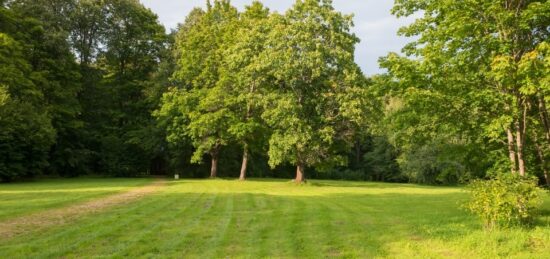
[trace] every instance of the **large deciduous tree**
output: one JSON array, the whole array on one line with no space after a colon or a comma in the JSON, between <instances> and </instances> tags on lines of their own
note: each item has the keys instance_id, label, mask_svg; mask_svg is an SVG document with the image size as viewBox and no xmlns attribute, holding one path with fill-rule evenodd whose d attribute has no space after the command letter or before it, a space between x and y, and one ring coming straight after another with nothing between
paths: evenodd
<instances>
[{"instance_id":1,"label":"large deciduous tree","mask_svg":"<svg viewBox=\"0 0 550 259\"><path fill-rule=\"evenodd\" d=\"M251 150L261 150L268 133L266 128L260 117L262 112L261 104L263 89L268 81L266 76L255 69L255 61L265 49L267 37L272 25L269 21L270 13L259 1L254 1L240 16L238 23L239 28L233 35L234 40L225 42L223 49L225 49L223 54L224 58L221 74L220 84L226 85L228 90L227 95L232 96L232 103L230 108L235 115L235 119L228 130L232 137L243 149L242 161L239 179L245 181Z\"/></svg>"},{"instance_id":2,"label":"large deciduous tree","mask_svg":"<svg viewBox=\"0 0 550 259\"><path fill-rule=\"evenodd\" d=\"M221 69L223 62L223 47L234 39L235 26L238 19L238 11L227 1L220 0L208 5L206 12L197 9L188 16L186 23L181 26L176 41L177 68L174 76L181 84L165 95L162 108L159 113L160 117L167 117L174 121L169 128L169 141L181 141L182 136L189 137L195 149L192 161L198 163L202 162L204 153L211 156L211 177L216 177L220 151L231 139L231 135L228 130L235 122L235 115L230 108L235 99L229 95L230 85L222 82Z\"/></svg>"},{"instance_id":3,"label":"large deciduous tree","mask_svg":"<svg viewBox=\"0 0 550 259\"><path fill-rule=\"evenodd\" d=\"M98 57L97 65L104 73L99 87L102 92L100 96L107 97L102 100L95 99L99 103L89 103L91 111L104 111L98 133L101 141L100 156L100 162L102 169L113 174L124 175L130 175L149 170L150 164L156 154L147 143L150 138L147 128L155 123L151 113L153 109L146 93L149 89L154 87L152 80L154 75L157 71L167 40L164 27L159 23L157 15L145 7L136 0L111 0L104 3L106 12L105 25L103 39L104 48Z\"/></svg>"},{"instance_id":4,"label":"large deciduous tree","mask_svg":"<svg viewBox=\"0 0 550 259\"><path fill-rule=\"evenodd\" d=\"M268 36L266 49L256 61L257 70L267 75L271 80L269 88L263 96L264 110L262 117L273 130L269 143L269 163L273 167L286 162L296 165L296 182L303 182L305 178L305 168L333 162L343 162L343 157L336 155L336 149L346 146L352 134L353 123L363 116L362 76L354 61L354 47L360 40L350 32L352 25L352 17L344 15L334 10L330 0L300 0L283 16L274 17L275 21L272 29Z\"/></svg>"},{"instance_id":5,"label":"large deciduous tree","mask_svg":"<svg viewBox=\"0 0 550 259\"><path fill-rule=\"evenodd\" d=\"M410 114L393 118L400 121L402 132L414 138L439 138L450 144L457 144L461 146L476 145L470 150L482 148L488 153L507 153L509 170L524 176L529 168L527 160L529 149L526 145L531 142L541 143L541 138L532 134L534 127L542 130L546 117L545 83L544 65L530 65L547 59L543 50L548 41L550 16L550 6L547 1L501 0L474 0L464 2L446 1L397 0L392 12L398 16L410 16L418 12L423 13L412 25L402 28L401 33L407 36L418 36L417 40L405 47L404 52L410 59L391 54L382 60L382 66L388 69L395 86L393 95L404 102L397 115ZM493 164L498 167L503 156L488 155L486 159L491 159Z\"/></svg>"}]
</instances>

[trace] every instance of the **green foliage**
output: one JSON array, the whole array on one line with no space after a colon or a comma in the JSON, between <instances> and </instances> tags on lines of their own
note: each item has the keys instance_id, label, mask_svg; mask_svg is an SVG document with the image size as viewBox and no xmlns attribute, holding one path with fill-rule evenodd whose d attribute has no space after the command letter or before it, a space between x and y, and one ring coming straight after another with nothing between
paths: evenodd
<instances>
[{"instance_id":1,"label":"green foliage","mask_svg":"<svg viewBox=\"0 0 550 259\"><path fill-rule=\"evenodd\" d=\"M491 229L499 227L507 227L531 223L539 208L542 202L543 191L537 187L538 181L536 178L528 177L522 177L516 174L511 174L501 174L490 180L475 180L470 185L471 195L471 199L465 206L468 210L480 217L486 228Z\"/></svg>"},{"instance_id":2,"label":"green foliage","mask_svg":"<svg viewBox=\"0 0 550 259\"><path fill-rule=\"evenodd\" d=\"M261 117L263 111L262 100L266 84L269 82L266 75L257 71L254 63L265 50L268 33L271 27L269 10L258 1L254 1L244 12L240 14L240 19L235 23L238 27L231 37L231 40L226 40L224 46L222 46L224 59L221 71L220 83L227 86L226 95L230 96L232 103L228 105L236 117L228 129L233 141L242 147L246 152L254 151L258 153L263 152L269 132Z\"/></svg>"},{"instance_id":3,"label":"green foliage","mask_svg":"<svg viewBox=\"0 0 550 259\"><path fill-rule=\"evenodd\" d=\"M299 1L284 15L272 14L258 1L253 2L241 15L228 1L216 1L205 10L196 9L191 12L179 29L175 45L176 67L173 80L178 84L164 95L161 107L155 114L168 131L168 141L175 144L188 138L195 148L192 162L202 162L204 154L210 154L214 159L223 146L239 145L245 152L264 153L264 147L269 146L268 157L271 168L288 163L300 166L315 166L322 168L345 163L345 153L359 125L363 126L368 108L366 97L366 81L354 61L354 46L359 40L350 32L352 25L351 16L345 16L335 11L330 1Z\"/></svg>"},{"instance_id":4,"label":"green foliage","mask_svg":"<svg viewBox=\"0 0 550 259\"><path fill-rule=\"evenodd\" d=\"M469 180L486 174L487 166L484 167L483 162L478 161L480 153L476 153L472 154L473 147L466 146L462 144L458 144L452 145L440 140L435 140L425 145L416 146L402 153L398 158L399 164L404 176L411 182L427 184L442 184L447 185L467 182ZM475 171L480 171L482 175L477 175Z\"/></svg>"},{"instance_id":5,"label":"green foliage","mask_svg":"<svg viewBox=\"0 0 550 259\"><path fill-rule=\"evenodd\" d=\"M55 131L51 124L49 116L43 112L37 111L35 106L22 102L8 99L0 108L0 180L8 181L23 177L30 177L40 175L49 164L48 159L49 148L54 142Z\"/></svg>"},{"instance_id":6,"label":"green foliage","mask_svg":"<svg viewBox=\"0 0 550 259\"><path fill-rule=\"evenodd\" d=\"M155 130L155 121L150 114L159 100L149 98L147 94L154 87L153 76L158 69L159 60L165 56L164 50L167 39L165 32L156 15L137 1L127 0L108 2L103 8L109 11L105 20L106 25L102 43L105 44L105 49L99 56L98 64L104 74L99 88L107 93L107 98L97 103L92 103L88 108L93 111L104 110L106 114L102 119L104 124L99 129L100 141L99 158L102 172L114 175L122 175L126 176L146 173L150 168L151 161L158 155L161 135L152 134Z\"/></svg>"},{"instance_id":7,"label":"green foliage","mask_svg":"<svg viewBox=\"0 0 550 259\"><path fill-rule=\"evenodd\" d=\"M388 69L388 74L376 85L388 109L380 123L390 139L403 153L402 161L409 157L421 157L417 150L427 150L432 145L448 147L444 149L458 154L453 161L465 168L463 172L482 177L488 166L499 167L503 165L501 157L511 157L507 165L508 169L534 173L540 169L530 157L535 156L535 145L546 146L550 138L543 139L542 132L549 132L546 100L540 96L549 96L544 83L548 75L544 61L548 53L544 51L550 33L547 28L549 17L547 1L500 1L473 0L466 3L454 1L423 1L397 0L392 11L397 17L414 16L418 17L413 23L400 29L400 35L417 37L403 49L404 56L392 53L380 60L381 66ZM475 158L477 163L469 163L469 158ZM400 105L391 107L396 101ZM546 165L541 170L549 170ZM485 150L480 155L479 149Z\"/></svg>"},{"instance_id":8,"label":"green foliage","mask_svg":"<svg viewBox=\"0 0 550 259\"><path fill-rule=\"evenodd\" d=\"M68 1L59 1L60 9L55 9L52 5L39 1L11 1L9 7L3 10L5 22L2 30L13 37L25 50L21 56L27 63L26 65L18 64L20 71L26 70L29 75L25 84L19 83L11 85L12 97L34 105L48 118L41 120L45 129L50 125L54 127L55 144L48 147L41 147L49 150L47 171L57 173L69 168L74 170L82 161L80 142L75 138L82 126L82 122L77 117L81 111L77 98L77 93L81 90L79 82L80 75L74 57L66 40L66 32L63 27L66 23L64 14L56 13L69 5ZM30 88L34 88L34 94L29 97ZM7 77L15 80L16 76L12 74ZM16 23L19 27L11 27ZM16 60L11 61L20 62Z\"/></svg>"},{"instance_id":9,"label":"green foliage","mask_svg":"<svg viewBox=\"0 0 550 259\"><path fill-rule=\"evenodd\" d=\"M82 119L85 125L85 129L80 136L90 154L89 168L94 171L111 175L136 175L148 172L153 159L161 156L164 135L160 133L151 114L158 104L160 97L159 91L164 91L165 87L157 77L160 61L166 57L167 38L163 27L154 13L135 0L113 0L111 1L79 1L74 11L70 13L72 22L69 39L79 58L83 89L79 100L82 106Z\"/></svg>"},{"instance_id":10,"label":"green foliage","mask_svg":"<svg viewBox=\"0 0 550 259\"><path fill-rule=\"evenodd\" d=\"M416 38L403 49L404 56L392 53L381 59L380 65L389 73L366 79L355 62L355 45L360 41L352 32L352 16L336 12L330 0L299 0L284 14L273 13L257 0L240 12L227 0L208 1L206 9L195 8L168 38L156 15L137 0L0 0L0 118L3 161L0 168L6 179L42 173L73 176L91 172L130 176L157 170L165 173L169 163L178 172L187 171L194 176L202 176L203 166L190 167L186 159L199 164L207 154L225 163L223 171L232 176L239 163L239 155L250 156L252 174L288 176L292 165L312 168L312 176L385 181L405 181L434 184L452 184L510 169L544 177L550 182L550 130L549 15L547 1L492 1L471 0L466 4L454 1L396 0L393 12L397 17L420 14L414 23L400 30L401 34Z\"/></svg>"},{"instance_id":11,"label":"green foliage","mask_svg":"<svg viewBox=\"0 0 550 259\"><path fill-rule=\"evenodd\" d=\"M231 108L235 101L235 97L230 95L230 84L224 83L219 67L223 65L222 43L227 44L233 34L233 23L238 19L237 10L226 1L215 1L214 6L210 6L206 12L196 10L187 17L186 23L182 25L176 39L175 49L177 60L177 68L174 74L175 80L182 83L179 88L173 88L164 96L161 109L155 114L161 119L168 121L168 141L175 142L188 137L195 148L192 161L201 164L204 154L209 154L213 157L217 157L221 147L226 146L232 137L229 130L236 120L235 115Z\"/></svg>"},{"instance_id":12,"label":"green foliage","mask_svg":"<svg viewBox=\"0 0 550 259\"><path fill-rule=\"evenodd\" d=\"M345 158L337 154L339 150L346 150L353 134L353 125L365 115L362 91L365 86L363 76L354 62L354 46L359 40L351 31L353 17L344 15L334 10L330 1L299 1L283 16L274 16L272 29L267 38L268 49L259 57L256 68L271 79L263 98L264 108L262 118L273 130L269 143L269 162L272 167L288 162L300 166L322 166L345 163Z\"/></svg>"},{"instance_id":13,"label":"green foliage","mask_svg":"<svg viewBox=\"0 0 550 259\"><path fill-rule=\"evenodd\" d=\"M364 169L367 175L366 180L386 181L393 182L399 182L404 180L401 171L397 162L398 152L394 146L384 137L373 137L370 144L369 150L364 154L363 158L365 166Z\"/></svg>"},{"instance_id":14,"label":"green foliage","mask_svg":"<svg viewBox=\"0 0 550 259\"><path fill-rule=\"evenodd\" d=\"M148 97L153 87L152 76L156 71L165 49L166 35L155 14L135 0L98 1L94 0L15 0L2 3L0 10L0 29L2 43L0 51L2 98L5 108L2 112L12 111L12 114L3 115L5 138L19 129L20 138L36 144L31 148L24 145L15 145L16 140L5 140L15 146L24 147L29 150L4 150L14 157L24 157L41 165L28 170L23 165L21 170L14 170L13 174L33 175L43 171L49 174L72 176L88 173L92 171L114 175L129 175L148 171L151 160L161 152L159 146L164 135L155 130L155 122L150 115L160 98L157 92L156 99ZM48 136L49 141L37 142L35 135ZM20 154L15 156L19 152L37 154L36 159ZM16 115L27 118L24 123L11 117ZM24 133L26 128L37 128L32 132ZM78 58L78 64L74 52Z\"/></svg>"},{"instance_id":15,"label":"green foliage","mask_svg":"<svg viewBox=\"0 0 550 259\"><path fill-rule=\"evenodd\" d=\"M45 109L44 100L44 94L34 81L43 80L41 73L35 73L23 52L23 44L4 32L12 34L14 32L0 26L0 138L0 180L5 181L41 174L48 164L48 154L50 147L54 142L55 132L52 126L51 118ZM9 19L16 19L8 11L0 7L0 20Z\"/></svg>"}]
</instances>

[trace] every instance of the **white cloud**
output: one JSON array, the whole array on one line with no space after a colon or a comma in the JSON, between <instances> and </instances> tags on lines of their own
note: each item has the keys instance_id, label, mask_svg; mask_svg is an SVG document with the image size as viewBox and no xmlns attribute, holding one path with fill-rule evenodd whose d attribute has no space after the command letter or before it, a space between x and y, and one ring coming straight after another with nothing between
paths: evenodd
<instances>
[{"instance_id":1,"label":"white cloud","mask_svg":"<svg viewBox=\"0 0 550 259\"><path fill-rule=\"evenodd\" d=\"M336 9L346 14L354 14L354 21L356 26L353 31L361 39L361 43L356 47L356 61L361 67L364 73L369 75L381 72L377 62L379 57L384 56L391 51L399 51L410 39L397 36L397 31L400 27L410 23L413 19L398 19L391 15L390 10L393 4L392 0L334 0L334 5ZM158 14L160 20L168 29L175 28L177 24L184 21L186 15L196 6L204 7L206 0L141 0L142 3ZM295 0L265 0L261 1L272 10L281 13L291 7ZM242 10L245 5L250 4L251 0L233 0L232 4Z\"/></svg>"}]
</instances>

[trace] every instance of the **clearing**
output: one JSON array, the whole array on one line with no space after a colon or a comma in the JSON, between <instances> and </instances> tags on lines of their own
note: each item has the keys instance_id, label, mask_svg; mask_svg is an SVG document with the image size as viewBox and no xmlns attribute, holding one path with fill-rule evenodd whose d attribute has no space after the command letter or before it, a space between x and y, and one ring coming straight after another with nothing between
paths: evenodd
<instances>
[{"instance_id":1,"label":"clearing","mask_svg":"<svg viewBox=\"0 0 550 259\"><path fill-rule=\"evenodd\" d=\"M518 229L484 232L477 219L459 208L468 194L460 187L431 187L418 185L329 181L312 181L302 187L283 180L250 180L246 182L231 180L191 180L169 181L161 185L150 179L80 179L0 185L0 225L26 218L79 208L86 208L86 204L102 204L110 199L116 199L145 188L154 188L131 200L111 203L100 210L82 211L62 224L48 225L0 238L0 258L62 257L67 258L94 257L113 257L260 258L264 257L289 258L349 257L438 258L443 257L490 258L501 257L542 258L550 254L550 196L545 197L544 209L532 229Z\"/></svg>"}]
</instances>

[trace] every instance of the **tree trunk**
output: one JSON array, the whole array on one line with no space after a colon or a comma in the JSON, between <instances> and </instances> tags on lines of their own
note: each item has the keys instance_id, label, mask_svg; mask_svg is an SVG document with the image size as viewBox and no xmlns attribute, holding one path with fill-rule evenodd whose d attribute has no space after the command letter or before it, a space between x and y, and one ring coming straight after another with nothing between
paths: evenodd
<instances>
[{"instance_id":1,"label":"tree trunk","mask_svg":"<svg viewBox=\"0 0 550 259\"><path fill-rule=\"evenodd\" d=\"M355 169L359 169L361 165L361 144L360 140L356 140L355 145L355 164Z\"/></svg>"},{"instance_id":2,"label":"tree trunk","mask_svg":"<svg viewBox=\"0 0 550 259\"><path fill-rule=\"evenodd\" d=\"M509 157L511 164L511 170L512 174L518 173L517 172L517 167L516 154L514 146L514 137L512 132L510 128L509 128L505 131L507 131L508 145Z\"/></svg>"},{"instance_id":3,"label":"tree trunk","mask_svg":"<svg viewBox=\"0 0 550 259\"><path fill-rule=\"evenodd\" d=\"M543 127L544 128L546 141L550 144L550 118L549 118L544 98L542 96L538 96L538 98L539 104L538 104L541 123Z\"/></svg>"},{"instance_id":4,"label":"tree trunk","mask_svg":"<svg viewBox=\"0 0 550 259\"><path fill-rule=\"evenodd\" d=\"M246 179L246 175L249 152L248 154L248 148L246 144L244 147L242 163L239 180L243 181Z\"/></svg>"},{"instance_id":5,"label":"tree trunk","mask_svg":"<svg viewBox=\"0 0 550 259\"><path fill-rule=\"evenodd\" d=\"M218 158L218 152L213 152L211 155L212 160L211 163L211 171L210 178L216 178L217 176Z\"/></svg>"},{"instance_id":6,"label":"tree trunk","mask_svg":"<svg viewBox=\"0 0 550 259\"><path fill-rule=\"evenodd\" d=\"M516 135L517 156L518 162L518 169L519 173L521 176L525 176L525 163L523 155L524 153L523 146L524 140L524 136L519 126L518 125L518 129Z\"/></svg>"},{"instance_id":7,"label":"tree trunk","mask_svg":"<svg viewBox=\"0 0 550 259\"><path fill-rule=\"evenodd\" d=\"M549 186L550 186L550 178L550 173L548 169L548 167L546 163L546 158L544 154L544 149L540 146L539 141L539 137L538 139L537 134L536 132L532 135L534 136L535 148L537 151L537 156L539 157L540 163L540 168L541 168L544 175L544 180L546 180L546 185Z\"/></svg>"},{"instance_id":8,"label":"tree trunk","mask_svg":"<svg viewBox=\"0 0 550 259\"><path fill-rule=\"evenodd\" d=\"M305 169L303 163L299 162L298 161L297 166L295 182L298 183L304 183L305 181Z\"/></svg>"},{"instance_id":9,"label":"tree trunk","mask_svg":"<svg viewBox=\"0 0 550 259\"><path fill-rule=\"evenodd\" d=\"M547 186L550 187L550 174L548 170L548 168L547 170L545 166L543 169L543 170L545 181Z\"/></svg>"},{"instance_id":10,"label":"tree trunk","mask_svg":"<svg viewBox=\"0 0 550 259\"><path fill-rule=\"evenodd\" d=\"M519 173L521 176L525 176L526 174L524 156L524 150L525 138L527 127L527 113L528 107L526 103L523 103L523 111L519 118L517 122L516 129L517 129L516 138L517 151L518 165L518 169Z\"/></svg>"},{"instance_id":11,"label":"tree trunk","mask_svg":"<svg viewBox=\"0 0 550 259\"><path fill-rule=\"evenodd\" d=\"M550 177L549 179L550 174L548 169L547 166L544 151L542 148L538 143L537 139L535 139L535 146L537 153L538 156L540 160L540 165L543 172L544 176L547 186L550 186Z\"/></svg>"}]
</instances>

